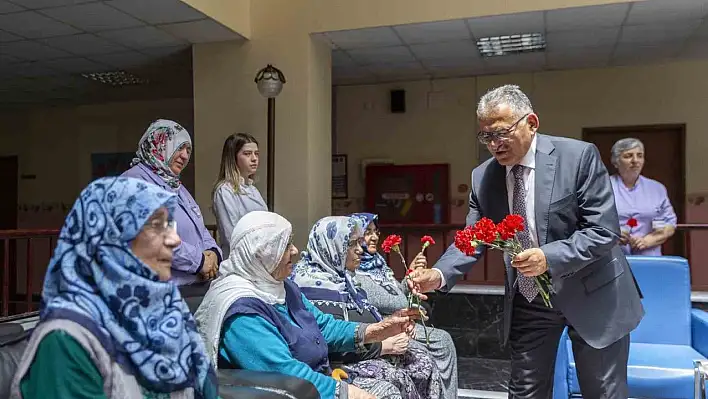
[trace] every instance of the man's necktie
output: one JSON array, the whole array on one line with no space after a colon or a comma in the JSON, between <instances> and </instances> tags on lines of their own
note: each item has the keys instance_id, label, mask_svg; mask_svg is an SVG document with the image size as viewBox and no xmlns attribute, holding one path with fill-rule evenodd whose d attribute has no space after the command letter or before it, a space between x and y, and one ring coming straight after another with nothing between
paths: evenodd
<instances>
[{"instance_id":1,"label":"man's necktie","mask_svg":"<svg viewBox=\"0 0 708 399\"><path fill-rule=\"evenodd\" d=\"M517 236L524 250L532 247L531 237L528 228L528 224L526 216L526 192L523 178L524 170L524 166L520 165L516 165L511 169L514 176L514 185L512 207L512 213L520 216L524 218L524 230L517 233ZM539 294L539 290L533 277L527 277L517 272L518 291L530 302Z\"/></svg>"}]
</instances>

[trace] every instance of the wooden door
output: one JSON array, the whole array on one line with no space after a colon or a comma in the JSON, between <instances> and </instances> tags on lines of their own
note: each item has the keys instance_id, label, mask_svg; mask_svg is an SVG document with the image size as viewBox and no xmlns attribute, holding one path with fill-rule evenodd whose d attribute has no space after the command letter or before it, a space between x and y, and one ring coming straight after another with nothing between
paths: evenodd
<instances>
[{"instance_id":1,"label":"wooden door","mask_svg":"<svg viewBox=\"0 0 708 399\"><path fill-rule=\"evenodd\" d=\"M426 164L424 165L371 165L367 167L365 202L367 211L378 214L382 224L449 224L449 164Z\"/></svg>"},{"instance_id":2,"label":"wooden door","mask_svg":"<svg viewBox=\"0 0 708 399\"><path fill-rule=\"evenodd\" d=\"M18 160L16 156L8 156L4 157L0 157L0 187L3 187L3 193L0 197L0 230L8 230L17 228L18 186Z\"/></svg>"},{"instance_id":3,"label":"wooden door","mask_svg":"<svg viewBox=\"0 0 708 399\"><path fill-rule=\"evenodd\" d=\"M645 148L645 164L641 175L657 180L666 186L669 198L678 218L678 223L685 223L684 215L685 199L685 125L654 125L652 126L639 126L596 128L587 128L583 130L583 139L596 145L608 170L612 174L616 173L616 168L610 163L611 147L619 139L631 137L641 140ZM671 255L686 256L684 243L685 237L681 232L677 232L674 236L665 243L662 249L664 255Z\"/></svg>"},{"instance_id":4,"label":"wooden door","mask_svg":"<svg viewBox=\"0 0 708 399\"><path fill-rule=\"evenodd\" d=\"M0 230L12 230L17 228L18 186L18 158L15 156L8 156L4 157L0 157L0 187L3 187L3 193L0 197ZM9 268L9 281L3 281L0 289L0 293L4 294L3 290L7 287L9 291L7 295L9 299L15 298L16 294L17 268L10 266L16 264L16 240L9 240L4 242L0 242L0 281L5 277L5 267ZM11 315L16 313L16 309L11 307L10 302L7 305ZM3 294L0 298L0 309L4 308L2 301L5 297ZM8 258L8 265L4 265L4 260L7 252ZM10 248L5 248L7 244Z\"/></svg>"}]
</instances>

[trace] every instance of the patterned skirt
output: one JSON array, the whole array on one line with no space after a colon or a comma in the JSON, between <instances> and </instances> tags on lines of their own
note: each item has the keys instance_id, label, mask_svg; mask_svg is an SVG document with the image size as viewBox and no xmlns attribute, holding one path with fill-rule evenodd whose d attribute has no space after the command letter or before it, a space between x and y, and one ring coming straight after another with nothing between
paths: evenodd
<instances>
[{"instance_id":1,"label":"patterned skirt","mask_svg":"<svg viewBox=\"0 0 708 399\"><path fill-rule=\"evenodd\" d=\"M392 399L396 398L409 399L439 399L443 397L443 386L440 374L436 365L425 346L411 339L407 351L403 355L387 356L377 359L367 360L347 365L343 367L356 386L367 391L378 398Z\"/></svg>"},{"instance_id":2,"label":"patterned skirt","mask_svg":"<svg viewBox=\"0 0 708 399\"><path fill-rule=\"evenodd\" d=\"M458 379L457 356L455 345L449 333L441 329L429 327L428 325L427 330L429 334L429 345L428 350L430 355L436 364L441 376L446 399L457 399ZM425 346L425 330L421 324L416 324L416 335L415 339Z\"/></svg>"}]
</instances>

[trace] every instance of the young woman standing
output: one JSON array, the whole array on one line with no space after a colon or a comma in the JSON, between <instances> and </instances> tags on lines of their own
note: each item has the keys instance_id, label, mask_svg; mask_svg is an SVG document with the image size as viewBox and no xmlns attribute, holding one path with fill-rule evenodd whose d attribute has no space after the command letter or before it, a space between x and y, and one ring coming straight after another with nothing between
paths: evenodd
<instances>
[{"instance_id":1,"label":"young woman standing","mask_svg":"<svg viewBox=\"0 0 708 399\"><path fill-rule=\"evenodd\" d=\"M237 133L228 137L224 143L219 175L212 194L213 202L213 209L217 220L219 235L218 243L224 254L224 259L228 258L230 237L234 227L241 218L250 211L268 211L267 206L262 196L254 184L253 178L259 166L259 152L257 140L251 135L244 133Z\"/></svg>"}]
</instances>

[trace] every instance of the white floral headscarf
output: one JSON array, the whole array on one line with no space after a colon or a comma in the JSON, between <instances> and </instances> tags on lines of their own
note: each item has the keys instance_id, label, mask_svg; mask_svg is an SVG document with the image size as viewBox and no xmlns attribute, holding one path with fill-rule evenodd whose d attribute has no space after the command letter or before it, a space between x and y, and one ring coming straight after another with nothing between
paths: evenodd
<instances>
[{"instance_id":1,"label":"white floral headscarf","mask_svg":"<svg viewBox=\"0 0 708 399\"><path fill-rule=\"evenodd\" d=\"M304 295L315 304L331 302L341 300L348 309L355 309L360 312L367 310L380 320L381 316L376 308L369 303L364 292L358 289L354 274L347 272L345 265L348 250L350 245L360 245L363 230L360 221L354 217L336 216L330 216L319 220L313 227L310 233L306 250L301 254L301 259L294 267L290 279L300 287Z\"/></svg>"},{"instance_id":2,"label":"white floral headscarf","mask_svg":"<svg viewBox=\"0 0 708 399\"><path fill-rule=\"evenodd\" d=\"M206 345L207 352L215 365L217 364L218 348L223 320L228 310L234 302L242 298L256 298L270 305L285 304L285 290L284 283L273 278L271 274L275 271L291 242L292 226L286 219L275 213L263 211L252 211L241 218L233 230L230 240L230 256L220 264L218 278L212 282L208 291L195 314L199 330Z\"/></svg>"}]
</instances>

